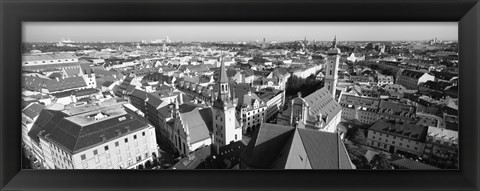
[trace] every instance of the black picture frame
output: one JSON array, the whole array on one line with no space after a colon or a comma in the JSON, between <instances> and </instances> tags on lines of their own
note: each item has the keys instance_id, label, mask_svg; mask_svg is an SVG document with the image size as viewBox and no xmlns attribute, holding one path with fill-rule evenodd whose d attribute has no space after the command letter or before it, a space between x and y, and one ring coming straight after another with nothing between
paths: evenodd
<instances>
[{"instance_id":1,"label":"black picture frame","mask_svg":"<svg viewBox=\"0 0 480 191\"><path fill-rule=\"evenodd\" d=\"M229 0L225 1L217 0L144 0L138 1L82 0L0 0L1 24L0 109L0 189L5 190L176 190L479 190L479 183L479 116L480 30L480 5L477 0L326 0L296 0ZM459 143L460 147L460 170L419 171L413 170L380 171L362 170L333 171L329 170L176 170L159 171L121 170L21 170L21 126L20 95L21 38L23 21L201 21L287 21L291 22L304 21L413 21L453 21L459 23L460 101L459 105L460 119Z\"/></svg>"}]
</instances>

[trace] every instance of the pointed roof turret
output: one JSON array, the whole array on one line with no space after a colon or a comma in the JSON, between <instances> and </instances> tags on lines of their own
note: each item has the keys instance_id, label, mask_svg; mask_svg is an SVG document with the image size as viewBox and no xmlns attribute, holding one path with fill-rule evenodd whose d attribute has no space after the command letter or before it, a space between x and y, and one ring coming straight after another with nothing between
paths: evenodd
<instances>
[{"instance_id":1,"label":"pointed roof turret","mask_svg":"<svg viewBox=\"0 0 480 191\"><path fill-rule=\"evenodd\" d=\"M337 47L336 34L332 43L332 48L337 48Z\"/></svg>"},{"instance_id":2,"label":"pointed roof turret","mask_svg":"<svg viewBox=\"0 0 480 191\"><path fill-rule=\"evenodd\" d=\"M178 98L177 96L175 99L175 108L178 112L179 111L179 107Z\"/></svg>"},{"instance_id":3,"label":"pointed roof turret","mask_svg":"<svg viewBox=\"0 0 480 191\"><path fill-rule=\"evenodd\" d=\"M332 43L332 47L327 51L327 55L337 55L341 53L340 49L336 47L338 46L337 45L336 34Z\"/></svg>"},{"instance_id":4,"label":"pointed roof turret","mask_svg":"<svg viewBox=\"0 0 480 191\"><path fill-rule=\"evenodd\" d=\"M220 70L219 83L228 83L228 78L225 65L224 66L223 53L221 56L221 63Z\"/></svg>"}]
</instances>

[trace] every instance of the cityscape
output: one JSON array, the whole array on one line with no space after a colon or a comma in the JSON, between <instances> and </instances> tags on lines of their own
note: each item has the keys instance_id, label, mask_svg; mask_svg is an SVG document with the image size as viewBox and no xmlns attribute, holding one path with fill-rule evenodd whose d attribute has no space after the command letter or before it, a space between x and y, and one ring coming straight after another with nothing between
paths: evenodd
<instances>
[{"instance_id":1,"label":"cityscape","mask_svg":"<svg viewBox=\"0 0 480 191\"><path fill-rule=\"evenodd\" d=\"M370 36L354 35L360 31L372 31L359 25L351 26L348 32L339 26L331 31L310 28L324 23L311 24L306 27L291 25L283 32L272 26L271 32L259 25L240 24L242 31L230 26L202 27L202 23L190 26L186 23L163 28L163 36L153 29L140 31L138 36L127 35L140 28L125 23L121 23L123 29L114 34L96 27L106 26L93 25L77 34L67 34L59 27L44 28L40 22L37 29L24 27L22 50L22 168L27 169L127 169L160 170L187 169L341 169L392 170L396 169L427 170L458 169L459 114L458 109L458 80L459 74L457 28L451 25L428 29L430 25L404 24L387 30L376 24L374 30L385 31ZM156 38L146 37L145 32L152 32ZM408 31L416 31L419 35L415 37ZM444 31L453 31L447 38ZM108 36L95 35L91 30ZM410 39L399 40L401 35ZM222 31L216 37L215 30Z\"/></svg>"}]
</instances>

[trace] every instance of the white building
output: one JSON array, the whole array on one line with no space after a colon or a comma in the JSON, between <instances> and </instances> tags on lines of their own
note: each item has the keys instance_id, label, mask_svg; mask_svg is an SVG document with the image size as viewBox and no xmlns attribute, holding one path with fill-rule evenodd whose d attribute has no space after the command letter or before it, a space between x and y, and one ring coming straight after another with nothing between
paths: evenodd
<instances>
[{"instance_id":1,"label":"white building","mask_svg":"<svg viewBox=\"0 0 480 191\"><path fill-rule=\"evenodd\" d=\"M32 140L32 145L35 145L39 151L34 152L36 156L46 168L53 169L115 169L126 168L130 169L139 167L151 162L158 154L154 127L147 123L138 116L127 113L124 106L125 102L118 103L101 103L93 104L61 110L57 110L43 109L37 120L28 134Z\"/></svg>"},{"instance_id":2,"label":"white building","mask_svg":"<svg viewBox=\"0 0 480 191\"><path fill-rule=\"evenodd\" d=\"M405 123L401 123L380 119L369 128L367 138L367 144L373 147L393 153L398 153L406 155L411 154L419 156L423 156L422 155L424 151L425 143L428 127L424 126Z\"/></svg>"},{"instance_id":3,"label":"white building","mask_svg":"<svg viewBox=\"0 0 480 191\"><path fill-rule=\"evenodd\" d=\"M22 57L22 66L30 66L45 65L54 64L73 63L77 63L78 61L78 57L70 53L64 52L60 52L56 53L43 53L24 55Z\"/></svg>"},{"instance_id":4,"label":"white building","mask_svg":"<svg viewBox=\"0 0 480 191\"><path fill-rule=\"evenodd\" d=\"M260 127L261 123L265 122L265 113L267 109L266 101L265 102L249 89L245 94L239 95L238 104L237 110L238 110L239 117L243 124L243 132L253 132Z\"/></svg>"},{"instance_id":5,"label":"white building","mask_svg":"<svg viewBox=\"0 0 480 191\"><path fill-rule=\"evenodd\" d=\"M377 85L379 86L383 86L389 84L393 84L394 82L393 76L390 76L379 74L377 76Z\"/></svg>"},{"instance_id":6,"label":"white building","mask_svg":"<svg viewBox=\"0 0 480 191\"><path fill-rule=\"evenodd\" d=\"M327 62L325 63L326 67L325 81L325 85L331 94L333 98L335 98L337 82L338 78L338 70L340 55L340 50L336 45L336 36L333 42L332 47L332 48L328 50L327 55Z\"/></svg>"},{"instance_id":7,"label":"white building","mask_svg":"<svg viewBox=\"0 0 480 191\"><path fill-rule=\"evenodd\" d=\"M241 126L238 122L235 113L236 103L235 103L232 95L231 97L228 77L226 72L226 68L222 61L220 69L220 74L218 83L219 91L217 99L213 103L212 110L213 108L213 131L214 143L220 146L227 145L231 142L242 140L242 130Z\"/></svg>"}]
</instances>

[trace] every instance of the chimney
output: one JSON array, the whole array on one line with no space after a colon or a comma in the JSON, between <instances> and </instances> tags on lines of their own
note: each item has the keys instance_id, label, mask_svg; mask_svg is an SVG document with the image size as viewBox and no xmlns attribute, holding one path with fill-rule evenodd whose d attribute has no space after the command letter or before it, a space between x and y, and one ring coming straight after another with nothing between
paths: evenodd
<instances>
[{"instance_id":1,"label":"chimney","mask_svg":"<svg viewBox=\"0 0 480 191\"><path fill-rule=\"evenodd\" d=\"M101 141L104 142L107 140L105 136L106 135L101 134L103 135L100 135Z\"/></svg>"},{"instance_id":2,"label":"chimney","mask_svg":"<svg viewBox=\"0 0 480 191\"><path fill-rule=\"evenodd\" d=\"M297 93L298 97L298 98L302 98L302 93L300 92Z\"/></svg>"},{"instance_id":3,"label":"chimney","mask_svg":"<svg viewBox=\"0 0 480 191\"><path fill-rule=\"evenodd\" d=\"M122 135L121 130L116 130L117 134L117 136L121 136Z\"/></svg>"},{"instance_id":4,"label":"chimney","mask_svg":"<svg viewBox=\"0 0 480 191\"><path fill-rule=\"evenodd\" d=\"M128 126L125 127L127 133L130 132L130 127Z\"/></svg>"}]
</instances>

